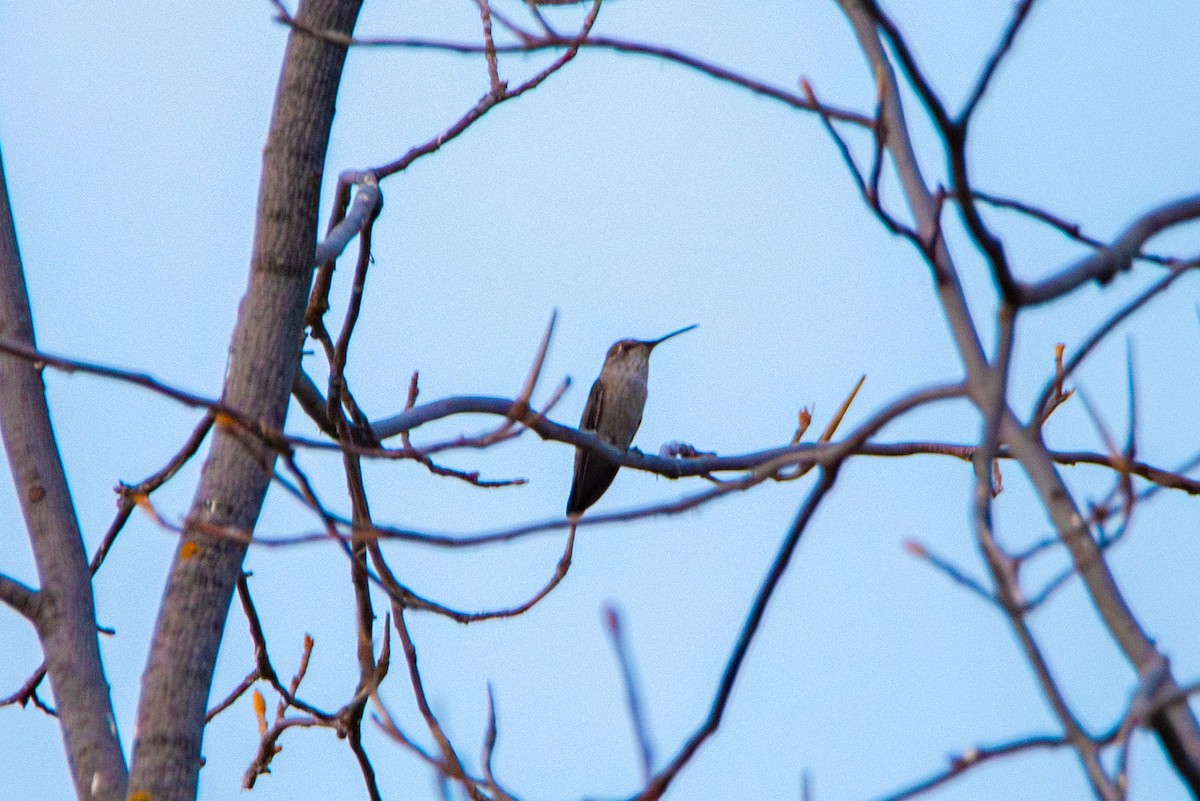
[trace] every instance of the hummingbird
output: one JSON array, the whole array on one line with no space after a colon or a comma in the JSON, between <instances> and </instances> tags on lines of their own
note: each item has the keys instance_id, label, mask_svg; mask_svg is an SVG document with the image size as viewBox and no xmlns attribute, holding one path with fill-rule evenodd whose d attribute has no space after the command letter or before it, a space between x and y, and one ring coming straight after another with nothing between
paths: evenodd
<instances>
[{"instance_id":1,"label":"hummingbird","mask_svg":"<svg viewBox=\"0 0 1200 801\"><path fill-rule=\"evenodd\" d=\"M593 431L604 441L622 449L628 449L640 425L647 396L648 362L653 349L665 340L698 327L694 323L654 340L625 339L615 342L608 351L600 374L592 386L579 426L581 430ZM573 482L566 510L568 516L578 516L602 496L614 479L620 467L599 454L584 448L577 448Z\"/></svg>"}]
</instances>

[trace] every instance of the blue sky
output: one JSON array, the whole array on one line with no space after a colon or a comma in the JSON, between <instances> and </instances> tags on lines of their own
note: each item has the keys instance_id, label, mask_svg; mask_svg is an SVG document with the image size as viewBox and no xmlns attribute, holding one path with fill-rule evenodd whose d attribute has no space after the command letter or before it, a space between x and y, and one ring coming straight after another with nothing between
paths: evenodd
<instances>
[{"instance_id":1,"label":"blue sky","mask_svg":"<svg viewBox=\"0 0 1200 801\"><path fill-rule=\"evenodd\" d=\"M399 411L414 369L425 400L457 394L516 394L552 309L560 314L538 398L568 374L574 385L551 417L574 424L610 342L700 325L655 353L645 420L634 444L651 453L671 439L730 454L786 443L800 407L814 405L818 431L862 373L869 377L844 425L852 426L911 388L958 377L961 370L921 261L870 217L818 119L666 63L587 51L536 91L496 109L458 140L382 185L386 200L349 376L358 401L376 418ZM202 394L218 395L234 313L246 283L260 156L286 34L266 2L228 2L168 11L154 3L54 6L17 0L0 6L0 141L42 348L139 370ZM795 798L807 770L819 800L875 798L922 778L968 747L1056 729L1001 615L903 551L917 539L983 578L969 523L970 468L946 459L854 460L813 523L752 647L723 725L671 791L674 799ZM478 753L490 681L499 712L498 776L527 799L628 796L638 785L637 757L600 611L610 602L622 609L660 762L700 723L750 599L812 480L763 486L678 517L581 530L571 574L546 602L519 620L466 627L422 616L412 623L432 704L468 756ZM1200 19L1182 3L1040 3L976 117L970 151L977 186L1043 206L1107 239L1148 207L1195 191L1200 162L1194 50ZM791 90L806 76L824 100L870 111L875 85L834 3L611 1L602 10L597 32L675 46ZM55 424L89 549L97 545L113 515L113 486L154 472L182 442L198 416L139 390L80 376L47 375ZM448 126L487 90L481 58L378 49L350 54L326 174L387 162ZM1189 275L1102 346L1076 378L1109 426L1124 437L1126 338L1137 364L1141 455L1171 468L1196 452L1197 279ZM370 466L366 477L378 521L465 534L559 516L569 488L572 449L528 437L492 450L446 457L456 467L530 480L524 487L482 491L398 462ZM354 689L353 628L345 561L334 547L251 549L247 562L277 669L290 675L305 631L317 639L305 691L318 706L338 707ZM1135 611L1186 683L1198 674L1195 504L1166 492L1144 507L1111 562ZM101 640L125 747L131 746L140 672L173 544L172 535L137 517L95 581L100 622L118 632ZM465 608L519 603L550 576L563 543L555 534L470 553L395 546L388 553L413 590ZM1077 582L1033 618L1069 701L1092 732L1114 724L1135 685ZM890 3L889 7L936 86L956 109L1005 22L1009 3ZM1074 344L1160 273L1142 266L1132 275L1027 315L1019 333L1011 401L1024 414L1051 370L1054 343ZM54 721L12 707L0 709L0 798L55 799L71 793ZM366 797L348 750L325 731L292 731L254 798ZM1088 798L1076 759L1056 751L995 763L929 797L937 799ZM479 39L477 11L468 1L367 3L359 33ZM209 726L201 798L235 797L258 738L247 699ZM1022 278L1045 276L1084 251L1025 219L989 214ZM1050 533L1028 485L1011 465L996 507L1000 538L1016 548ZM427 769L372 731L368 742L386 799L437 797ZM979 421L964 404L942 404L888 427L881 438L971 442ZM36 639L20 618L0 612L0 696L14 690L39 663ZM1140 734L1133 747L1132 799L1185 799L1154 741ZM596 509L613 511L672 498L700 487L624 470ZM11 490L0 490L0 571L36 581ZM235 604L218 666L214 700L253 667L244 622ZM953 219L947 231L979 320L994 312L991 282ZM1058 410L1046 434L1053 447L1103 450L1097 430L1077 402ZM317 525L283 494L269 497L259 530L282 535ZM199 469L194 463L154 498L165 516L186 513ZM397 661L383 697L410 732L422 731ZM944 172L932 132L909 95L906 108L930 179ZM342 509L336 460L307 454L303 459L330 504ZM1108 478L1095 468L1063 468L1082 502L1104 496ZM502 58L502 75L515 83L551 60L544 54ZM483 418L449 420L413 437L417 443L489 425ZM1195 225L1154 241L1156 250L1195 255ZM1066 564L1058 552L1030 569L1031 587ZM583 12L564 8L551 15L569 30ZM294 410L290 430L313 433ZM345 302L345 269L333 305Z\"/></svg>"}]
</instances>

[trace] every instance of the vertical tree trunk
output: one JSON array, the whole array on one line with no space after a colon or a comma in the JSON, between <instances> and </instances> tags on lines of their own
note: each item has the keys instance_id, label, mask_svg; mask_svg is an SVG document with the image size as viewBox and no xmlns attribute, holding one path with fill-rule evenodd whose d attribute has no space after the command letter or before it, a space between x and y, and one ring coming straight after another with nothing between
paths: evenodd
<instances>
[{"instance_id":1,"label":"vertical tree trunk","mask_svg":"<svg viewBox=\"0 0 1200 801\"><path fill-rule=\"evenodd\" d=\"M212 535L213 527L230 527L245 534L252 531L270 480L274 453L219 426L191 509L189 522L174 559L144 675L130 782L130 798L158 801L189 801L196 797L204 718L217 653L234 587L246 549L234 539ZM246 417L281 429L303 341L303 316L312 273L321 177L346 49L323 38L293 30L290 36L264 155L250 279L233 334L223 399ZM307 0L298 11L299 22L315 30L351 33L360 8L361 0Z\"/></svg>"}]
</instances>

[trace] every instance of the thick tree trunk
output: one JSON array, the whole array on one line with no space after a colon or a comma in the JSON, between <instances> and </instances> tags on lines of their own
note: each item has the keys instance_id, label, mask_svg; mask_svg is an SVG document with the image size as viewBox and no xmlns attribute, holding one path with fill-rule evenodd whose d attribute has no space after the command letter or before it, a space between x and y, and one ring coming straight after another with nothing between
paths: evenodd
<instances>
[{"instance_id":1,"label":"thick tree trunk","mask_svg":"<svg viewBox=\"0 0 1200 801\"><path fill-rule=\"evenodd\" d=\"M181 539L168 581L143 682L130 782L130 797L169 801L190 801L196 797L204 720L215 662L234 586L246 549L234 538L213 535L214 527L252 532L269 483L275 454L218 426L191 510L186 536ZM249 419L281 429L303 342L303 316L312 273L321 179L346 48L310 34L292 31L281 75L264 158L249 287L240 307L222 399ZM320 31L352 32L361 0L307 0L297 14L301 24Z\"/></svg>"}]
</instances>

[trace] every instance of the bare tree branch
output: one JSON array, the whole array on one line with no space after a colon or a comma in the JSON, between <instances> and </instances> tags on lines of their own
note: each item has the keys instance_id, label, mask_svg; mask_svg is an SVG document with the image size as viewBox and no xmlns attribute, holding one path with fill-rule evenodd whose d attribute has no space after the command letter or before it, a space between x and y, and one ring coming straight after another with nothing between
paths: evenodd
<instances>
[{"instance_id":1,"label":"bare tree branch","mask_svg":"<svg viewBox=\"0 0 1200 801\"><path fill-rule=\"evenodd\" d=\"M821 502L832 488L836 479L837 469L836 463L832 468L823 469L819 479L798 513L755 597L717 687L706 719L688 739L673 759L663 768L637 797L638 801L650 801L661 798L677 775L691 760L702 744L718 729L731 693L746 655L760 625L767 606L789 564L802 535Z\"/></svg>"},{"instance_id":2,"label":"bare tree branch","mask_svg":"<svg viewBox=\"0 0 1200 801\"><path fill-rule=\"evenodd\" d=\"M1064 269L1056 275L1035 283L1022 285L1020 292L1020 302L1024 305L1038 305L1059 298L1092 279L1104 285L1113 280L1119 272L1127 271L1139 255L1144 244L1154 236L1174 226L1200 218L1200 194L1176 200L1146 212L1127 227L1107 249L1087 257Z\"/></svg>"},{"instance_id":3,"label":"bare tree branch","mask_svg":"<svg viewBox=\"0 0 1200 801\"><path fill-rule=\"evenodd\" d=\"M799 110L819 111L837 120L867 127L872 125L870 118L853 111L832 106L816 106L802 96L670 47L605 36L592 36L586 31L575 37L560 36L545 25L543 36L522 30L519 44L495 45L495 54L528 53L544 50L575 49L603 49L626 54L642 55L678 64L716 79L773 99ZM488 45L411 37L343 37L331 32L309 30L310 35L323 36L334 42L356 47L375 48L399 48L437 50L462 54L487 54ZM294 27L300 26L291 16L281 12L279 20ZM492 16L500 18L493 9Z\"/></svg>"},{"instance_id":4,"label":"bare tree branch","mask_svg":"<svg viewBox=\"0 0 1200 801\"><path fill-rule=\"evenodd\" d=\"M632 728L638 747L644 783L649 783L653 777L654 759L653 748L643 709L640 692L634 671L633 658L627 643L619 612L614 605L609 605L604 609L605 627L610 636L615 654L620 667Z\"/></svg>"},{"instance_id":5,"label":"bare tree branch","mask_svg":"<svg viewBox=\"0 0 1200 801\"><path fill-rule=\"evenodd\" d=\"M492 88L458 121L429 141L411 149L398 159L370 170L381 179L406 169L416 160L437 151L448 141L458 136L494 107L503 102L518 97L541 83L575 57L581 43L585 41L595 21L600 8L601 0L593 0L593 5L584 22L577 40L565 40L553 47L566 47L566 51L549 66L536 75L514 89L505 89L498 93ZM479 48L478 52L488 52L488 44ZM493 52L500 52L498 47Z\"/></svg>"},{"instance_id":6,"label":"bare tree branch","mask_svg":"<svg viewBox=\"0 0 1200 801\"><path fill-rule=\"evenodd\" d=\"M1122 322L1172 285L1184 273L1180 271L1172 271L1160 279L1114 313L1089 335L1053 379L1049 380L1035 403L1031 416L1034 426L1041 426L1052 409L1052 400L1057 386L1061 387L1064 379L1073 372L1094 349L1100 343Z\"/></svg>"},{"instance_id":7,"label":"bare tree branch","mask_svg":"<svg viewBox=\"0 0 1200 801\"><path fill-rule=\"evenodd\" d=\"M113 801L126 798L127 771L97 640L97 622L87 557L51 421L40 366L5 351L0 357L0 430L37 570L40 588L36 600L9 578L1 584L6 602L21 604L23 613L36 613L33 621L41 644L77 797ZM0 337L30 351L37 349L30 306L3 167L0 160Z\"/></svg>"},{"instance_id":8,"label":"bare tree branch","mask_svg":"<svg viewBox=\"0 0 1200 801\"><path fill-rule=\"evenodd\" d=\"M897 24L872 0L838 0L867 59L876 102L873 116L823 104L806 80L799 95L671 48L592 34L602 0L593 0L578 31L560 35L537 8L561 0L528 0L529 28L478 0L482 43L352 36L361 0L301 0L297 14L271 0L290 36L264 160L250 283L235 330L226 382L218 400L181 390L140 373L43 354L34 345L20 269L5 193L0 199L0 370L0 420L38 563L40 590L0 573L0 600L32 620L42 639L78 791L89 777L97 798L194 799L205 722L249 693L258 716L260 742L244 780L247 787L269 769L288 728L326 728L348 741L371 801L383 797L360 729L367 702L376 704L380 728L434 770L442 792L478 801L515 801L492 774L499 727L491 687L478 777L431 708L406 615L424 610L463 623L522 614L554 591L571 567L577 522L556 518L486 533L450 535L377 524L372 515L361 460L413 460L432 472L483 487L521 483L523 479L491 480L434 462L444 450L463 456L533 430L539 437L594 451L615 464L674 478L702 476L702 489L662 502L584 519L585 526L680 513L732 493L819 472L751 600L703 718L658 772L616 612L608 623L623 675L643 774L639 799L659 799L719 728L753 641L802 536L849 458L934 455L970 461L974 475L973 530L991 584L916 543L908 550L1002 611L1061 733L969 749L934 774L888 798L907 798L932 790L986 762L1033 750L1071 747L1098 799L1124 799L1134 733L1141 725L1154 729L1184 783L1200 794L1200 728L1165 656L1128 606L1106 561L1106 549L1128 532L1137 505L1161 488L1200 495L1200 479L1159 467L1138 451L1138 412L1129 362L1130 429L1124 447L1066 380L1089 353L1131 315L1200 264L1142 250L1155 234L1200 218L1200 195L1151 209L1108 246L1051 212L973 189L967 145L970 124L1032 14L1034 0L1014 0L1007 24L981 66L960 113L950 111ZM372 424L347 378L383 195L378 184L460 135L493 108L539 86L588 47L651 57L818 115L865 203L887 230L908 240L923 258L962 365L961 381L910 392L877 411L837 443L831 441L849 398L816 443L800 442L812 421L805 409L796 436L778 447L725 456L675 442L655 456L614 447L593 433L558 424L547 417L568 382L537 410L532 405L554 323L554 316L517 397L453 397L419 405L416 373L403 411ZM97 653L89 574L48 422L32 433L40 452L13 459L11 416L24 406L44 411L41 372L46 366L124 381L204 411L206 415L168 466L135 487L119 486L119 511L90 565L93 576L136 506L179 540L144 679L131 779L127 780ZM324 240L316 241L320 183L341 70L349 47L411 48L481 55L488 88L478 102L442 132L377 168L344 171L337 181ZM347 556L358 672L354 693L337 712L324 712L296 698L313 650L310 637L289 687L277 677L241 563L249 545L277 546L329 540ZM458 548L483 546L568 527L564 550L549 581L516 607L477 612L455 610L402 584L384 556L382 540ZM1030 623L1033 610L1078 574L1109 634L1138 674L1138 684L1119 720L1108 733L1089 734ZM1053 376L1024 423L1009 407L1014 348L1024 307L1060 300L1094 279L1105 284L1140 259L1165 266L1169 272L1098 326L1065 363L1058 345ZM1046 279L1025 283L1014 276L1003 242L982 217L980 202L1022 213L1097 251ZM1052 522L1057 537L1012 554L998 535L1002 460L1016 460ZM881 428L920 406L943 400L967 401L978 413L979 435L960 441L875 442ZM206 714L215 657L235 586L245 612L254 649L254 668ZM391 625L399 636L413 699L436 748L428 752L397 727L378 695L389 669ZM956 205L969 238L996 283L994 304L969 304L941 218L948 200ZM1073 397L1085 404L1107 451L1049 450L1041 435L1052 411ZM288 536L256 535L257 516L272 480L319 520L319 532ZM148 496L193 456L211 432L212 448L189 514L159 513ZM926 183L900 99L908 82L937 133L935 157L946 165L949 187ZM413 444L424 424L464 412L497 415L503 420L481 433ZM1062 545L1072 565L1029 599L1020 579L1027 561ZM1094 465L1112 487L1106 499L1083 503L1069 493L1060 465ZM338 260L357 236L358 253L340 326L327 318ZM346 496L333 498L302 461L314 451L340 455ZM329 370L326 394L299 367L305 326ZM322 432L312 439L282 433L290 394ZM509 88L507 56L548 52L533 75ZM378 658L374 645L376 588L386 592L392 611ZM844 136L847 125L869 130L874 150L860 166ZM887 160L898 176L908 214L880 195ZM47 705L37 696L41 670L4 703ZM258 681L268 682L279 695L275 720L268 724ZM59 603L87 624L57 634ZM65 655L82 655L81 679L65 673ZM80 708L103 724L105 732L76 725ZM401 448L382 445L399 435Z\"/></svg>"},{"instance_id":9,"label":"bare tree branch","mask_svg":"<svg viewBox=\"0 0 1200 801\"><path fill-rule=\"evenodd\" d=\"M907 126L895 75L878 34L876 17L868 0L839 0L839 4L849 20L867 59L881 98L881 120L885 127L887 149L897 173L922 243L922 253L933 272L937 294L968 376L979 375L986 367L986 360L976 326L966 300L957 271L941 232L940 217L941 201L926 185Z\"/></svg>"},{"instance_id":10,"label":"bare tree branch","mask_svg":"<svg viewBox=\"0 0 1200 801\"><path fill-rule=\"evenodd\" d=\"M963 775L974 768L994 761L1029 751L1054 749L1069 747L1070 743L1062 737L1048 736L1035 736L1021 738L1001 745L973 747L951 758L946 769L910 786L899 792L879 797L878 801L906 801L935 789Z\"/></svg>"},{"instance_id":11,"label":"bare tree branch","mask_svg":"<svg viewBox=\"0 0 1200 801\"><path fill-rule=\"evenodd\" d=\"M8 606L22 616L33 622L37 621L38 591L4 574L0 574L0 601Z\"/></svg>"},{"instance_id":12,"label":"bare tree branch","mask_svg":"<svg viewBox=\"0 0 1200 801\"><path fill-rule=\"evenodd\" d=\"M1021 0L1015 8L1011 19L998 44L990 56L957 120L957 124L964 127L968 124L1003 59L1011 49L1017 34L1026 20L1035 0Z\"/></svg>"},{"instance_id":13,"label":"bare tree branch","mask_svg":"<svg viewBox=\"0 0 1200 801\"><path fill-rule=\"evenodd\" d=\"M1084 232L1081 225L1067 220L1049 211L1018 199L1000 196L974 189L975 199L997 208L1009 210L1031 218L1048 225L1071 239L1095 249L1105 249L1109 246L1103 241ZM1164 266L1181 268L1195 266L1199 260L1193 258L1182 261L1178 258L1143 251L1135 258Z\"/></svg>"},{"instance_id":14,"label":"bare tree branch","mask_svg":"<svg viewBox=\"0 0 1200 801\"><path fill-rule=\"evenodd\" d=\"M935 229L930 192L924 187L898 109L899 102L888 57L880 44L878 30L882 29L900 62L943 137L961 212L977 246L989 260L1003 299L1009 309L1058 296L1090 278L1112 273L1090 260L1028 294L1012 285L1000 244L979 223L967 181L963 131L953 126L893 23L869 0L841 0L877 78L890 85L884 96L895 118L888 121L889 147L922 234ZM1161 657L1126 605L1097 546L1036 432L1021 430L1006 409L999 422L999 442L1007 443L1035 486L1110 632L1136 667L1155 662ZM935 270L939 296L966 368L972 399L986 413L988 390L997 378L982 356L976 329L963 300L959 281L944 246L923 251ZM1200 788L1200 729L1187 706L1179 703L1160 715L1156 729L1182 777L1193 789ZM1126 247L1120 262L1127 263L1139 250L1151 233L1200 213L1200 204L1189 198L1143 225L1135 225L1121 241ZM1109 785L1086 742L1072 741L1087 765L1096 789Z\"/></svg>"},{"instance_id":15,"label":"bare tree branch","mask_svg":"<svg viewBox=\"0 0 1200 801\"><path fill-rule=\"evenodd\" d=\"M327 233L326 238L319 243L314 254L314 264L319 265L335 260L343 251L353 237L362 233L381 214L383 199L376 177L370 173L348 172L339 176L339 185L356 185L357 189L350 207L345 216Z\"/></svg>"},{"instance_id":16,"label":"bare tree branch","mask_svg":"<svg viewBox=\"0 0 1200 801\"><path fill-rule=\"evenodd\" d=\"M966 154L969 114L952 121L941 100L916 62L915 56L893 21L871 0L861 0L860 5L878 29L885 35L910 83L925 106L944 143L950 175L950 193L957 202L964 224L976 245L986 258L1003 300L1008 305L1018 306L1018 288L1000 240L988 229L975 207ZM1020 13L992 56L992 61L998 63L1025 16ZM985 71L983 80L990 78L990 71Z\"/></svg>"},{"instance_id":17,"label":"bare tree branch","mask_svg":"<svg viewBox=\"0 0 1200 801\"><path fill-rule=\"evenodd\" d=\"M1040 495L1104 624L1131 664L1138 670L1163 658L1154 642L1134 616L1118 586L1099 548L1039 438L1032 432L1019 429L1014 421L1005 425L1004 436ZM1200 728L1187 704L1178 703L1161 712L1153 722L1155 730L1181 776L1191 788L1200 788ZM1178 686L1169 674L1165 684L1167 692L1173 692Z\"/></svg>"}]
</instances>

